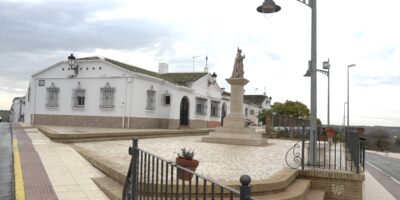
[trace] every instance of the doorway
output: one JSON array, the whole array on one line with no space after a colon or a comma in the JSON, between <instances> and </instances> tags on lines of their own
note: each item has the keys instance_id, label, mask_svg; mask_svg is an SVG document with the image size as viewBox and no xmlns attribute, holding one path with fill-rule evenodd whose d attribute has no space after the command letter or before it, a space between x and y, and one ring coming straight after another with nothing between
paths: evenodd
<instances>
[{"instance_id":1,"label":"doorway","mask_svg":"<svg viewBox=\"0 0 400 200\"><path fill-rule=\"evenodd\" d=\"M181 101L180 108L180 126L183 127L188 126L189 124L189 101L187 97L185 96L184 96Z\"/></svg>"}]
</instances>

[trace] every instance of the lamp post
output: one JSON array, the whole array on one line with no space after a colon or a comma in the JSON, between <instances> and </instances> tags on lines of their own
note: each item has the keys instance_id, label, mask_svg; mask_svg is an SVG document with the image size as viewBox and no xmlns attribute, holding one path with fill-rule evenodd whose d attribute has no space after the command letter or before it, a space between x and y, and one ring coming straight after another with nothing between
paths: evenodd
<instances>
[{"instance_id":1,"label":"lamp post","mask_svg":"<svg viewBox=\"0 0 400 200\"><path fill-rule=\"evenodd\" d=\"M355 64L350 64L352 65L348 65L347 70L347 126L349 126L349 118L350 120L349 111L349 68L356 66Z\"/></svg>"},{"instance_id":2,"label":"lamp post","mask_svg":"<svg viewBox=\"0 0 400 200\"><path fill-rule=\"evenodd\" d=\"M324 61L323 64L323 69L327 69L326 70L316 69L316 71L321 73L327 76L328 80L328 84L327 99L327 125L330 125L330 67L329 58L328 61ZM303 75L306 77L310 77L311 75L311 74L310 70L307 70L306 74Z\"/></svg>"},{"instance_id":3,"label":"lamp post","mask_svg":"<svg viewBox=\"0 0 400 200\"><path fill-rule=\"evenodd\" d=\"M302 1L304 0L296 0L299 2L311 8L311 58L310 65L311 87L311 101L310 105L311 109L310 132L310 152L309 165L317 165L317 151L316 147L317 139L316 133L317 127L317 82L316 71L317 49L317 5L316 0ZM271 13L278 12L282 8L275 4L273 0L265 0L261 6L257 7L257 11L261 13Z\"/></svg>"},{"instance_id":4,"label":"lamp post","mask_svg":"<svg viewBox=\"0 0 400 200\"><path fill-rule=\"evenodd\" d=\"M346 124L346 106L347 102L344 102L343 118L343 126L347 125Z\"/></svg>"}]
</instances>

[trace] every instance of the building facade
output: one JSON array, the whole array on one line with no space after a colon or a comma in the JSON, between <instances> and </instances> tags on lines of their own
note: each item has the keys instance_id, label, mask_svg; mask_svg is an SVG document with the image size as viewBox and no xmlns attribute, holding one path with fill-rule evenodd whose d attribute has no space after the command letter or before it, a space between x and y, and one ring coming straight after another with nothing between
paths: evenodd
<instances>
[{"instance_id":1,"label":"building facade","mask_svg":"<svg viewBox=\"0 0 400 200\"><path fill-rule=\"evenodd\" d=\"M74 64L64 61L55 64L32 75L25 99L25 105L24 119L26 123L46 125L79 126L119 128L200 128L220 126L224 116L229 112L229 99L223 96L223 92L210 74L206 72L184 73L168 73L168 64L160 63L158 73L147 70L106 58L96 57L77 59Z\"/></svg>"}]
</instances>

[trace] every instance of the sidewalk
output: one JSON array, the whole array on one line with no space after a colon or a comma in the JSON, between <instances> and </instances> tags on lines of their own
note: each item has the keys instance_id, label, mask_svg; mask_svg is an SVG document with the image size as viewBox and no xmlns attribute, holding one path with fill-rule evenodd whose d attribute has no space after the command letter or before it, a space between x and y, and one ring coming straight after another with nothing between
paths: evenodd
<instances>
[{"instance_id":1,"label":"sidewalk","mask_svg":"<svg viewBox=\"0 0 400 200\"><path fill-rule=\"evenodd\" d=\"M24 182L24 186L26 199L47 199L84 200L86 199L107 200L108 198L95 184L91 179L97 177L104 177L105 175L95 168L76 152L67 145L59 143L54 143L36 129L19 129L13 128L17 135L16 139L19 141L19 152L21 156L22 174ZM31 149L27 148L29 146L33 147Z\"/></svg>"}]
</instances>

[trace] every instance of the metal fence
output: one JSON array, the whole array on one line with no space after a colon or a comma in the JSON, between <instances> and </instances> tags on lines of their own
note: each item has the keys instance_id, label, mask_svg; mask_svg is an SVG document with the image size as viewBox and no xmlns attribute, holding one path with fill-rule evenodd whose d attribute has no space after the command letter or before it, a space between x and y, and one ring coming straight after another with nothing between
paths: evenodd
<instances>
[{"instance_id":1,"label":"metal fence","mask_svg":"<svg viewBox=\"0 0 400 200\"><path fill-rule=\"evenodd\" d=\"M301 127L299 139L287 152L285 158L287 165L293 168L301 168L302 170L306 167L311 168L317 168L337 170L348 171L353 171L357 173L364 169L365 163L365 137L360 136L356 128L335 128L335 135L330 135L326 132L327 127L318 127L316 136L316 162L312 163L310 157L311 157L310 146L310 135L309 128L305 126Z\"/></svg>"},{"instance_id":2,"label":"metal fence","mask_svg":"<svg viewBox=\"0 0 400 200\"><path fill-rule=\"evenodd\" d=\"M144 150L138 148L138 139L133 139L133 146L129 148L129 153L131 156L131 161L123 192L122 200L139 200L143 199L147 200L172 199L189 199L187 200L196 199L233 199L248 200L252 199L250 185L251 179L247 174L240 177L241 185L237 189L218 183L210 178L204 176L180 166L173 162L164 159ZM186 176L190 176L190 178L185 177ZM183 177L177 177L180 175Z\"/></svg>"}]
</instances>

